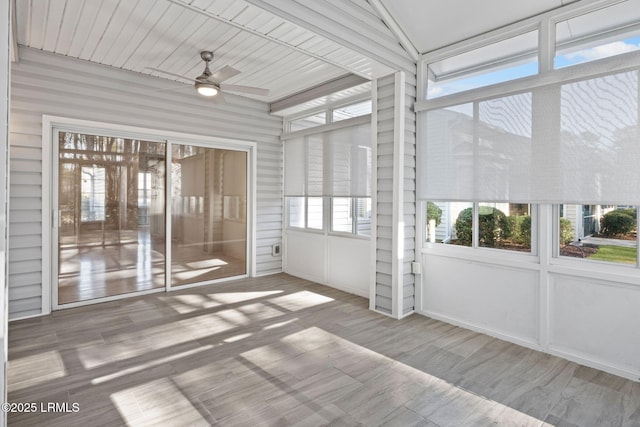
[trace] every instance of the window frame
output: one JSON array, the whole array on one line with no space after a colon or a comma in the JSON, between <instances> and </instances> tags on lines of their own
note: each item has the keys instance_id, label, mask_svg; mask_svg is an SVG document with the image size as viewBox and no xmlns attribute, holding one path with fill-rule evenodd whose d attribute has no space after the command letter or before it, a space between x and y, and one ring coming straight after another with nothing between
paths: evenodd
<instances>
[{"instance_id":1,"label":"window frame","mask_svg":"<svg viewBox=\"0 0 640 427\"><path fill-rule=\"evenodd\" d=\"M302 231L316 233L324 233L326 229L325 213L326 209L325 196L285 196L285 228L288 230ZM322 205L323 213L322 228L317 228L309 227L309 218L308 199L310 198L321 198L323 201ZM290 209L289 200L293 198L300 198L304 200L304 227L292 226L290 224Z\"/></svg>"},{"instance_id":2,"label":"window frame","mask_svg":"<svg viewBox=\"0 0 640 427\"><path fill-rule=\"evenodd\" d=\"M421 55L417 64L417 91L419 95L414 108L415 112L447 107L473 100L510 95L526 88L530 90L539 86L579 79L606 72L623 71L629 68L627 61L620 61L621 57L629 58L640 63L640 50L558 69L554 69L554 62L556 46L556 24L583 15L614 5L622 0L596 0L589 3L575 2L504 27L486 33L471 39ZM538 74L530 76L430 99L426 96L429 64L443 60L492 44L497 43L533 30L539 30L538 53Z\"/></svg>"},{"instance_id":3,"label":"window frame","mask_svg":"<svg viewBox=\"0 0 640 427\"><path fill-rule=\"evenodd\" d=\"M618 72L637 70L640 66L640 50L561 68L555 68L556 34L556 25L560 22L614 5L621 0L595 0L589 3L575 2L447 47L421 55L417 64L418 73L417 84L418 99L414 105L414 112L434 110L466 103L513 95L543 86L566 83ZM552 273L566 274L568 268L572 273L586 277L598 277L604 280L610 280L609 274L616 274L620 280L635 284L640 270L640 236L638 236L638 261L636 266L595 260L586 262L582 259L559 256L559 206L548 202L535 205L537 218L532 218L532 245L537 244L536 256L525 257L505 251L491 248L462 247L428 242L426 236L426 200L418 199L415 247L421 248L421 253L470 259L493 264L538 269L525 261L537 262ZM428 64L530 31L539 29L538 56L539 74L430 99L426 98ZM418 143L416 151L422 150ZM418 121L418 133L421 126ZM494 253L498 250L499 257Z\"/></svg>"},{"instance_id":4,"label":"window frame","mask_svg":"<svg viewBox=\"0 0 640 427\"><path fill-rule=\"evenodd\" d=\"M328 231L330 235L357 238L371 240L371 233L368 235L358 233L358 225L360 222L357 213L357 206L358 200L362 199L364 200L368 199L372 200L372 197L346 196L329 196L329 203L330 211L328 216L329 222L329 226ZM350 199L351 203L350 209L351 221L351 232L336 230L334 230L333 217L334 198Z\"/></svg>"},{"instance_id":5,"label":"window frame","mask_svg":"<svg viewBox=\"0 0 640 427\"><path fill-rule=\"evenodd\" d=\"M373 212L374 194L368 197L350 196L311 196L307 195L301 196L285 195L284 200L283 225L285 230L305 232L350 238L365 239L370 240L374 231L367 235L357 233L356 200L362 198L370 198ZM374 101L370 93L353 96L333 102L318 108L308 109L293 115L284 117L283 126L284 132L280 139L284 140L311 135L317 135L339 129L374 122ZM352 232L332 231L333 197L352 198L351 214L352 218ZM365 114L333 122L333 110L352 105L358 104L369 100L372 104L372 113ZM308 197L323 197L323 229L309 228L308 215ZM302 197L305 201L305 227L290 226L290 213L288 200L292 197ZM326 124L291 132L291 121L317 114L323 112L327 120ZM371 146L371 152L372 188L375 188L375 147ZM374 222L372 218L372 231Z\"/></svg>"},{"instance_id":6,"label":"window frame","mask_svg":"<svg viewBox=\"0 0 640 427\"><path fill-rule=\"evenodd\" d=\"M283 136L299 132L304 132L315 129L321 126L327 126L345 121L356 119L360 117L369 116L372 114L371 113L340 120L334 120L333 114L335 110L345 107L358 104L364 102L369 101L373 104L372 98L370 93L354 96L333 102L316 108L304 110L304 111L284 117L283 122L284 133ZM292 123L298 120L314 116L323 112L325 116L325 123L303 129L292 131Z\"/></svg>"},{"instance_id":7,"label":"window frame","mask_svg":"<svg viewBox=\"0 0 640 427\"><path fill-rule=\"evenodd\" d=\"M552 235L552 255L550 265L570 266L578 268L582 268L593 271L602 271L603 268L623 269L625 270L640 271L640 233L636 233L636 264L630 264L598 260L593 259L564 256L560 254L560 209L561 205L554 203L552 215L553 228ZM640 206L634 205L628 205L636 209L636 231L640 230L640 218L637 213L640 213Z\"/></svg>"},{"instance_id":8,"label":"window frame","mask_svg":"<svg viewBox=\"0 0 640 427\"><path fill-rule=\"evenodd\" d=\"M421 247L439 251L442 247L451 248L446 250L456 251L460 250L464 251L473 250L479 253L486 252L487 254L491 253L495 253L509 257L516 257L520 258L524 257L537 259L539 256L539 204L527 203L529 205L531 220L531 232L530 251L526 252L494 247L480 246L479 241L479 218L480 204L492 202L462 201L458 202L471 204L473 212L472 227L472 242L470 246L462 245L443 244L442 242L432 242L428 241L427 230L427 220L426 209L428 201L420 201L419 232L419 236ZM457 201L452 201L438 200L438 202L452 203ZM516 204L511 202L505 202L503 203Z\"/></svg>"}]
</instances>

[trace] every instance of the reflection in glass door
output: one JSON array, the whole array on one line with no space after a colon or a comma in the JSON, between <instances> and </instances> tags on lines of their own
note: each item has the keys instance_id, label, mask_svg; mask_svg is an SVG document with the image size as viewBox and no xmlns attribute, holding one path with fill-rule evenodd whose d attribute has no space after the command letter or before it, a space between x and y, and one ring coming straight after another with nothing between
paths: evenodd
<instances>
[{"instance_id":1,"label":"reflection in glass door","mask_svg":"<svg viewBox=\"0 0 640 427\"><path fill-rule=\"evenodd\" d=\"M171 177L171 286L178 286L206 282L217 279L247 274L247 152L212 148L174 144L172 148Z\"/></svg>"},{"instance_id":2,"label":"reflection in glass door","mask_svg":"<svg viewBox=\"0 0 640 427\"><path fill-rule=\"evenodd\" d=\"M58 304L63 304L165 287L165 156L166 144L139 140L59 131L58 136L58 252Z\"/></svg>"}]
</instances>

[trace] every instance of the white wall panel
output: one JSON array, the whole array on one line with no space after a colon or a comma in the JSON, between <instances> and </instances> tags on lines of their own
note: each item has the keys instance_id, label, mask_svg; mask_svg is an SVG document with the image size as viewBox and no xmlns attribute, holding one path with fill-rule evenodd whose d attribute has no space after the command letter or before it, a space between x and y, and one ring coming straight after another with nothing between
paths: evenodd
<instances>
[{"instance_id":1,"label":"white wall panel","mask_svg":"<svg viewBox=\"0 0 640 427\"><path fill-rule=\"evenodd\" d=\"M513 340L537 345L538 281L538 271L519 269L497 265L486 264L429 254L423 254L423 277L422 308L425 314L500 334Z\"/></svg>"},{"instance_id":2,"label":"white wall panel","mask_svg":"<svg viewBox=\"0 0 640 427\"><path fill-rule=\"evenodd\" d=\"M285 272L292 275L314 281L318 283L326 284L326 238L324 234L320 233L297 232L290 230L286 232L286 253Z\"/></svg>"},{"instance_id":3,"label":"white wall panel","mask_svg":"<svg viewBox=\"0 0 640 427\"><path fill-rule=\"evenodd\" d=\"M636 285L626 285L610 282L560 275L551 275L550 308L550 346L555 349L578 357L610 365L625 371L635 372L637 378L640 370L640 288Z\"/></svg>"},{"instance_id":4,"label":"white wall panel","mask_svg":"<svg viewBox=\"0 0 640 427\"><path fill-rule=\"evenodd\" d=\"M636 380L640 377L640 289L635 271L620 267L608 266L618 269L618 275L584 271L559 263L544 267L532 259L515 261L511 256L490 261L487 257L474 254L463 255L464 248L437 247L425 249L422 255L421 295L419 313L473 329L572 360L579 363ZM593 265L586 262L585 267L593 269Z\"/></svg>"},{"instance_id":5,"label":"white wall panel","mask_svg":"<svg viewBox=\"0 0 640 427\"><path fill-rule=\"evenodd\" d=\"M371 244L370 240L329 236L328 239L328 282L330 286L367 298L370 296Z\"/></svg>"},{"instance_id":6,"label":"white wall panel","mask_svg":"<svg viewBox=\"0 0 640 427\"><path fill-rule=\"evenodd\" d=\"M312 232L304 232L293 230L286 230L286 236L284 253L285 261L285 272L292 275L317 282L346 292L369 298L370 293L371 263L371 240L359 238L345 237Z\"/></svg>"},{"instance_id":7,"label":"white wall panel","mask_svg":"<svg viewBox=\"0 0 640 427\"><path fill-rule=\"evenodd\" d=\"M21 254L21 263L32 261L34 266L40 265L42 256L41 222L36 219L42 208L41 184L42 130L42 114L208 136L257 141L257 275L281 271L281 257L271 256L271 245L281 242L282 194L281 189L282 165L281 120L268 114L268 104L228 94L226 104L218 106L197 97L192 90L162 91L158 89L176 86L168 81L29 49L21 49L19 63L13 64L10 135L11 153L11 185L24 190L23 197L17 192L11 197L11 211L17 218L21 212L27 215L10 226L11 248L22 248L30 251L30 255ZM41 303L39 296L21 299L22 291L13 290L9 304L11 317L16 318L40 313ZM29 273L29 279L23 278L22 264L9 264L10 288L33 285L33 272ZM32 147L28 151L19 147Z\"/></svg>"}]
</instances>

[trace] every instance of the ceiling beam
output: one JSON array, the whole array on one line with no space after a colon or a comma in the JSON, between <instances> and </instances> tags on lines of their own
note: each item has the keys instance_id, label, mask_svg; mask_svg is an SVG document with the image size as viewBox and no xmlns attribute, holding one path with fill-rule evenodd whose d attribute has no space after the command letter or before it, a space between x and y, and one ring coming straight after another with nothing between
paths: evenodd
<instances>
[{"instance_id":1,"label":"ceiling beam","mask_svg":"<svg viewBox=\"0 0 640 427\"><path fill-rule=\"evenodd\" d=\"M415 73L415 63L408 55L404 56L402 51L394 52L387 50L389 57L366 48L372 42L366 36L354 31L342 31L342 35L335 34L335 21L308 8L296 2L288 2L288 0L244 0L248 3L302 28L314 33L362 55L394 70L406 70ZM295 5L295 14L290 10Z\"/></svg>"},{"instance_id":2,"label":"ceiling beam","mask_svg":"<svg viewBox=\"0 0 640 427\"><path fill-rule=\"evenodd\" d=\"M354 75L346 75L305 90L273 102L270 105L270 113L276 113L283 110L312 100L324 96L368 82L369 80L360 76Z\"/></svg>"},{"instance_id":3,"label":"ceiling beam","mask_svg":"<svg viewBox=\"0 0 640 427\"><path fill-rule=\"evenodd\" d=\"M400 44L414 61L418 61L420 53L397 22L382 3L381 0L367 0L368 2L385 24L391 31Z\"/></svg>"},{"instance_id":4,"label":"ceiling beam","mask_svg":"<svg viewBox=\"0 0 640 427\"><path fill-rule=\"evenodd\" d=\"M169 2L192 11L199 14L226 24L238 29L248 32L254 35L289 48L334 66L347 71L368 80L373 77L360 71L347 66L343 64L314 53L295 45L290 44L272 36L260 32L219 15L189 4L184 0L167 0Z\"/></svg>"}]
</instances>

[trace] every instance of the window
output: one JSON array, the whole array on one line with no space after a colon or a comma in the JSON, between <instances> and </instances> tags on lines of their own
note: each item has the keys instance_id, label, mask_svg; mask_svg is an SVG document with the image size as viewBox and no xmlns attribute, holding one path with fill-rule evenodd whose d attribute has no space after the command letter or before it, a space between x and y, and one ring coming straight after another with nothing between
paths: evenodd
<instances>
[{"instance_id":1,"label":"window","mask_svg":"<svg viewBox=\"0 0 640 427\"><path fill-rule=\"evenodd\" d=\"M538 74L537 52L538 32L532 31L499 42L428 64L427 99L432 99L477 88Z\"/></svg>"},{"instance_id":2,"label":"window","mask_svg":"<svg viewBox=\"0 0 640 427\"><path fill-rule=\"evenodd\" d=\"M323 230L323 197L287 197L287 226L293 228Z\"/></svg>"},{"instance_id":3,"label":"window","mask_svg":"<svg viewBox=\"0 0 640 427\"><path fill-rule=\"evenodd\" d=\"M323 222L324 215L323 214L323 197L307 197L307 228L313 229L320 230L324 229Z\"/></svg>"},{"instance_id":4,"label":"window","mask_svg":"<svg viewBox=\"0 0 640 427\"><path fill-rule=\"evenodd\" d=\"M331 199L332 212L331 231L335 232L355 234L361 236L371 236L371 197L358 198L336 197Z\"/></svg>"},{"instance_id":5,"label":"window","mask_svg":"<svg viewBox=\"0 0 640 427\"><path fill-rule=\"evenodd\" d=\"M369 122L323 132L289 139L285 141L285 195L287 199L287 225L292 228L316 230L325 230L325 224L330 225L328 231L366 236L370 235L371 199L371 177L372 157L370 124ZM325 202L329 212L325 220Z\"/></svg>"},{"instance_id":6,"label":"window","mask_svg":"<svg viewBox=\"0 0 640 427\"><path fill-rule=\"evenodd\" d=\"M353 199L345 197L336 197L332 199L332 214L331 231L338 232L353 233L354 228L353 225Z\"/></svg>"},{"instance_id":7,"label":"window","mask_svg":"<svg viewBox=\"0 0 640 427\"><path fill-rule=\"evenodd\" d=\"M336 95L327 96L305 103L306 109L301 111L299 107L294 108L290 115L285 115L284 126L284 130L285 134L308 130L320 126L369 115L372 113L372 100L369 98L371 83L366 83Z\"/></svg>"},{"instance_id":8,"label":"window","mask_svg":"<svg viewBox=\"0 0 640 427\"><path fill-rule=\"evenodd\" d=\"M492 203L478 203L478 246L492 248L509 250L523 252L531 252L531 230L532 224L531 209L530 205L526 204Z\"/></svg>"},{"instance_id":9,"label":"window","mask_svg":"<svg viewBox=\"0 0 640 427\"><path fill-rule=\"evenodd\" d=\"M310 128L317 126L326 124L326 111L321 112L306 116L289 121L289 132L294 132Z\"/></svg>"},{"instance_id":10,"label":"window","mask_svg":"<svg viewBox=\"0 0 640 427\"><path fill-rule=\"evenodd\" d=\"M554 68L561 68L622 54L640 49L640 0L628 0L593 12L556 23L556 52L554 60Z\"/></svg>"},{"instance_id":11,"label":"window","mask_svg":"<svg viewBox=\"0 0 640 427\"><path fill-rule=\"evenodd\" d=\"M528 204L458 202L428 201L426 205L426 241L462 246L491 248L521 252L532 253L532 207Z\"/></svg>"},{"instance_id":12,"label":"window","mask_svg":"<svg viewBox=\"0 0 640 427\"><path fill-rule=\"evenodd\" d=\"M288 217L288 227L302 228L306 227L306 197L287 197Z\"/></svg>"},{"instance_id":13,"label":"window","mask_svg":"<svg viewBox=\"0 0 640 427\"><path fill-rule=\"evenodd\" d=\"M534 170L532 160L533 110L533 96L530 91L513 95L449 106L420 113L418 120L425 131L421 142L425 148L418 153L418 180L423 184L419 187L418 198L425 200L470 200L493 201L530 200Z\"/></svg>"},{"instance_id":14,"label":"window","mask_svg":"<svg viewBox=\"0 0 640 427\"><path fill-rule=\"evenodd\" d=\"M427 86L426 100L418 102L417 198L426 204L426 241L481 248L503 249L536 253L538 210L541 216L541 224L553 224L554 235L539 241L551 243L545 249L567 262L567 258L638 267L637 208L640 204L640 194L637 190L640 172L640 0L626 0L586 13L583 7L568 7L558 21L548 14L540 16L538 25L555 25L555 39L549 39L550 32L540 32L539 41L523 36L521 47L509 44L514 38L480 47L487 36L470 41L470 50L461 43L454 50L465 53L446 58L444 50L426 55L423 64L427 71L423 81ZM552 63L541 61L535 65L545 67L522 81L518 67L528 62L528 51L545 58L555 55ZM497 80L488 78L495 70L508 72ZM482 90L469 89L507 81ZM615 61L602 59L620 54ZM451 93L460 93L454 97L442 97ZM480 79L480 85L472 84L474 79Z\"/></svg>"},{"instance_id":15,"label":"window","mask_svg":"<svg viewBox=\"0 0 640 427\"><path fill-rule=\"evenodd\" d=\"M355 198L356 208L356 223L355 227L357 235L366 236L371 236L371 224L372 204L372 200L369 196L365 198Z\"/></svg>"},{"instance_id":16,"label":"window","mask_svg":"<svg viewBox=\"0 0 640 427\"><path fill-rule=\"evenodd\" d=\"M346 105L332 110L332 122L336 122L352 118L366 115L371 114L372 110L372 105L371 100L366 100L358 103Z\"/></svg>"},{"instance_id":17,"label":"window","mask_svg":"<svg viewBox=\"0 0 640 427\"><path fill-rule=\"evenodd\" d=\"M625 205L580 205L568 204L561 206L558 224L559 254L562 257L578 258L587 260L630 265L638 265L637 207Z\"/></svg>"},{"instance_id":18,"label":"window","mask_svg":"<svg viewBox=\"0 0 640 427\"><path fill-rule=\"evenodd\" d=\"M105 221L105 198L106 194L105 167L89 166L83 166L81 169L82 178L81 185L81 222L101 221Z\"/></svg>"}]
</instances>

